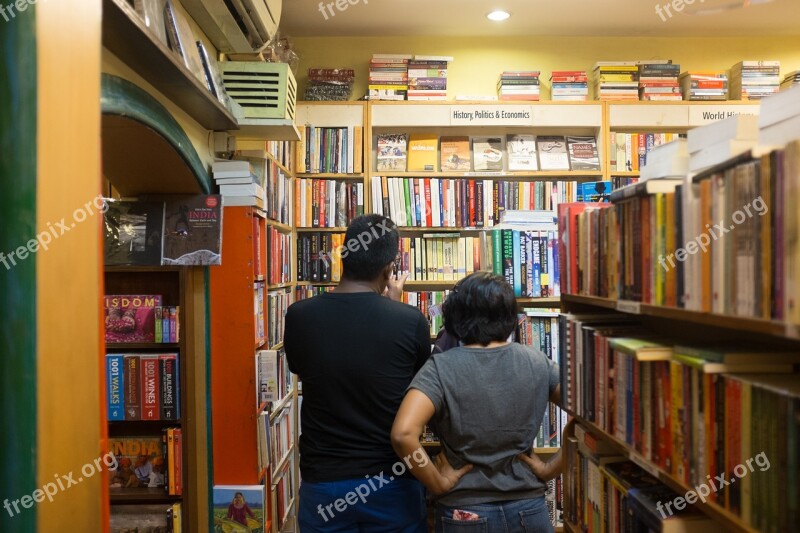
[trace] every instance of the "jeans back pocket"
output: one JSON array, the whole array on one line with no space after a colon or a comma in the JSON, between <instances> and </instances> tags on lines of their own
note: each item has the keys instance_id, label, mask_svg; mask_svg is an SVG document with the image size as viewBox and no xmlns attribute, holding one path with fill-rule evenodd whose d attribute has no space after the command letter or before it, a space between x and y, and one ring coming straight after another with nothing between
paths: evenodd
<instances>
[{"instance_id":1,"label":"jeans back pocket","mask_svg":"<svg viewBox=\"0 0 800 533\"><path fill-rule=\"evenodd\" d=\"M467 533L488 533L488 518L481 518L477 520L455 520L451 518L441 517L442 533L458 533L462 532Z\"/></svg>"}]
</instances>

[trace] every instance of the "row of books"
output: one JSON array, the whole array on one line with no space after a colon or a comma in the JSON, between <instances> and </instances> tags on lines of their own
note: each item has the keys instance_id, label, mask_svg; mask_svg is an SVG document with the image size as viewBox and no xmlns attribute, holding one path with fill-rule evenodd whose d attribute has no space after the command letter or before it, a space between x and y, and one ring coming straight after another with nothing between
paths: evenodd
<instances>
[{"instance_id":1,"label":"row of books","mask_svg":"<svg viewBox=\"0 0 800 533\"><path fill-rule=\"evenodd\" d=\"M566 315L561 318L564 360L561 366L562 400L569 410L630 447L637 456L689 486L697 486L718 475L728 479L739 478L736 483L721 487L707 497L760 530L783 530L783 520L800 518L797 498L780 494L779 487L796 487L800 479L800 455L795 443L800 430L800 391L797 370L800 359L795 352L777 351L761 344L672 346L636 336L640 334L634 320L606 315ZM741 475L735 469L757 458L762 473L751 477ZM768 458L785 461L791 467L765 472L769 467ZM767 505L765 494L769 494L779 512Z\"/></svg>"},{"instance_id":2,"label":"row of books","mask_svg":"<svg viewBox=\"0 0 800 533\"><path fill-rule=\"evenodd\" d=\"M335 127L318 127L311 125L299 128L301 136L298 145L297 173L363 173L363 128L359 126Z\"/></svg>"},{"instance_id":3,"label":"row of books","mask_svg":"<svg viewBox=\"0 0 800 533\"><path fill-rule=\"evenodd\" d=\"M430 330L431 336L436 336L444 325L441 307L444 301L451 291L446 290L444 291L404 291L402 297L402 301L419 309L422 314L427 318L430 324Z\"/></svg>"},{"instance_id":4,"label":"row of books","mask_svg":"<svg viewBox=\"0 0 800 533\"><path fill-rule=\"evenodd\" d=\"M111 505L110 510L110 533L138 533L143 530L152 533L182 533L182 503L176 502L171 504L146 504L124 505Z\"/></svg>"},{"instance_id":5,"label":"row of books","mask_svg":"<svg viewBox=\"0 0 800 533\"><path fill-rule=\"evenodd\" d=\"M800 275L792 266L800 248L794 240L788 238L796 228L797 187L792 165L800 155L800 143L795 142L780 150L746 161L687 186L679 181L661 182L664 191L626 199L613 206L565 204L559 206L560 226L572 239L566 253L569 258L568 286L570 293L628 299L658 305L669 305L722 314L800 322L800 309L794 296Z\"/></svg>"},{"instance_id":6,"label":"row of books","mask_svg":"<svg viewBox=\"0 0 800 533\"><path fill-rule=\"evenodd\" d=\"M346 227L352 219L364 214L364 182L353 182L322 179L308 179L304 178L295 180L295 222L297 227L312 228L323 228Z\"/></svg>"},{"instance_id":7,"label":"row of books","mask_svg":"<svg viewBox=\"0 0 800 533\"><path fill-rule=\"evenodd\" d=\"M333 291L334 286L326 285L322 286L306 285L300 285L295 288L295 301L299 301Z\"/></svg>"},{"instance_id":8,"label":"row of books","mask_svg":"<svg viewBox=\"0 0 800 533\"><path fill-rule=\"evenodd\" d=\"M653 531L669 532L690 531L697 533L712 533L719 530L719 525L698 510L695 506L683 504L679 509L672 504L683 497L671 489L591 433L584 426L576 425L575 436L566 439L564 450L564 519L581 531L605 532L620 531L638 532Z\"/></svg>"},{"instance_id":9,"label":"row of books","mask_svg":"<svg viewBox=\"0 0 800 533\"><path fill-rule=\"evenodd\" d=\"M298 235L297 252L297 282L321 283L338 282L341 278L341 258L342 254L341 248L344 243L344 233L317 232L304 232Z\"/></svg>"},{"instance_id":10,"label":"row of books","mask_svg":"<svg viewBox=\"0 0 800 533\"><path fill-rule=\"evenodd\" d=\"M507 210L541 210L554 211L560 203L580 201L607 201L611 191L611 182L545 181L528 182L463 179L419 178L397 178L375 175L372 180L372 212L386 216L402 227L490 228L499 222L501 213Z\"/></svg>"},{"instance_id":11,"label":"row of books","mask_svg":"<svg viewBox=\"0 0 800 533\"><path fill-rule=\"evenodd\" d=\"M269 285L277 285L291 282L292 248L292 234L284 233L273 227L268 227L267 234L267 250L268 258L267 281Z\"/></svg>"},{"instance_id":12,"label":"row of books","mask_svg":"<svg viewBox=\"0 0 800 533\"><path fill-rule=\"evenodd\" d=\"M106 266L158 266L221 265L222 198L218 195L176 195L158 196L152 195L135 201L108 199L103 199L104 261Z\"/></svg>"},{"instance_id":13,"label":"row of books","mask_svg":"<svg viewBox=\"0 0 800 533\"><path fill-rule=\"evenodd\" d=\"M287 463L293 463L286 458L290 453L296 451L292 448L295 441L294 433L295 431L293 411L295 407L293 402L289 402L277 412L271 413L271 430L272 436L271 440L272 444L270 466L271 464L271 476L274 484L278 477L282 472L282 467Z\"/></svg>"},{"instance_id":14,"label":"row of books","mask_svg":"<svg viewBox=\"0 0 800 533\"><path fill-rule=\"evenodd\" d=\"M265 410L272 412L272 405L284 399L292 390L292 375L288 367L285 349L278 350L259 350L256 354L256 382L258 389L257 402L259 407L264 406Z\"/></svg>"},{"instance_id":15,"label":"row of books","mask_svg":"<svg viewBox=\"0 0 800 533\"><path fill-rule=\"evenodd\" d=\"M179 367L179 358L177 353L156 354L144 353L108 353L106 357L105 367L106 373L106 394L108 421L164 420L180 420L180 399L181 391Z\"/></svg>"},{"instance_id":16,"label":"row of books","mask_svg":"<svg viewBox=\"0 0 800 533\"><path fill-rule=\"evenodd\" d=\"M267 331L267 343L269 347L273 347L283 342L284 322L285 315L288 308L294 301L291 291L284 290L268 291L267 298L267 314L268 318Z\"/></svg>"},{"instance_id":17,"label":"row of books","mask_svg":"<svg viewBox=\"0 0 800 533\"><path fill-rule=\"evenodd\" d=\"M265 318L265 301L266 283L263 281L254 281L254 310L255 332L255 346L262 346L266 341Z\"/></svg>"},{"instance_id":18,"label":"row of books","mask_svg":"<svg viewBox=\"0 0 800 533\"><path fill-rule=\"evenodd\" d=\"M183 494L183 442L182 429L178 427L163 428L159 436L126 436L109 438L110 454L115 457L116 468L109 472L110 488L119 493L146 493L148 488L159 488L165 491L168 495L179 496Z\"/></svg>"},{"instance_id":19,"label":"row of books","mask_svg":"<svg viewBox=\"0 0 800 533\"><path fill-rule=\"evenodd\" d=\"M501 74L497 84L498 99L508 101L539 101L540 97L540 86L539 81L540 71L504 71Z\"/></svg>"},{"instance_id":20,"label":"row of books","mask_svg":"<svg viewBox=\"0 0 800 533\"><path fill-rule=\"evenodd\" d=\"M294 459L290 458L279 472L277 476L273 476L274 490L276 494L276 506L274 514L274 518L280 526L279 531L287 531L286 527L291 515L296 485L294 463Z\"/></svg>"},{"instance_id":21,"label":"row of books","mask_svg":"<svg viewBox=\"0 0 800 533\"><path fill-rule=\"evenodd\" d=\"M595 138L590 136L538 136L527 134L510 134L506 136L483 136L479 137L453 136L444 136L440 138L434 134L421 133L417 134L394 133L376 135L376 171L381 172L429 171L486 171L499 172L506 171L574 170L599 171L601 167Z\"/></svg>"},{"instance_id":22,"label":"row of books","mask_svg":"<svg viewBox=\"0 0 800 533\"><path fill-rule=\"evenodd\" d=\"M686 134L662 133L612 133L610 151L610 171L638 171L644 167L647 161L647 156L656 146L660 146L679 138L685 138Z\"/></svg>"},{"instance_id":23,"label":"row of books","mask_svg":"<svg viewBox=\"0 0 800 533\"><path fill-rule=\"evenodd\" d=\"M269 219L285 224L289 224L292 219L290 193L291 195L291 176L285 174L275 161L266 160L266 175L265 179L266 193L264 211Z\"/></svg>"},{"instance_id":24,"label":"row of books","mask_svg":"<svg viewBox=\"0 0 800 533\"><path fill-rule=\"evenodd\" d=\"M105 311L105 342L110 343L177 343L180 339L180 306L162 306L162 295L106 295L104 299Z\"/></svg>"},{"instance_id":25,"label":"row of books","mask_svg":"<svg viewBox=\"0 0 800 533\"><path fill-rule=\"evenodd\" d=\"M290 172L293 172L294 168L295 144L293 141L274 140L267 140L265 143L265 151L280 164Z\"/></svg>"}]
</instances>

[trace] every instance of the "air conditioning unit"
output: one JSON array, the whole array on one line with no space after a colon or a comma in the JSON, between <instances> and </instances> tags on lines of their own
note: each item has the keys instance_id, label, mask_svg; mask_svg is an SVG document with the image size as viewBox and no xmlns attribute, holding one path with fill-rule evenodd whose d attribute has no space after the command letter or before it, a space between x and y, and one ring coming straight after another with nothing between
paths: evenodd
<instances>
[{"instance_id":1,"label":"air conditioning unit","mask_svg":"<svg viewBox=\"0 0 800 533\"><path fill-rule=\"evenodd\" d=\"M276 34L281 16L282 0L182 0L181 3L219 51L226 54L239 53L251 53L261 51Z\"/></svg>"}]
</instances>

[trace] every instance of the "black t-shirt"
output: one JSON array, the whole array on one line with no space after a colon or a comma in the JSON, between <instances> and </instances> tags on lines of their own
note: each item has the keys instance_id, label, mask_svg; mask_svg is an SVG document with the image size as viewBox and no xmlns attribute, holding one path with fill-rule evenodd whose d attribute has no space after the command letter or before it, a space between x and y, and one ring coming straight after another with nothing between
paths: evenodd
<instances>
[{"instance_id":1,"label":"black t-shirt","mask_svg":"<svg viewBox=\"0 0 800 533\"><path fill-rule=\"evenodd\" d=\"M298 375L303 384L303 397L301 417L300 464L302 478L309 482L325 482L359 478L388 471L398 459L390 444L390 431L398 408L412 379L430 355L429 324L416 308L370 292L357 293L326 293L291 305L286 313L284 342L290 369Z\"/></svg>"}]
</instances>

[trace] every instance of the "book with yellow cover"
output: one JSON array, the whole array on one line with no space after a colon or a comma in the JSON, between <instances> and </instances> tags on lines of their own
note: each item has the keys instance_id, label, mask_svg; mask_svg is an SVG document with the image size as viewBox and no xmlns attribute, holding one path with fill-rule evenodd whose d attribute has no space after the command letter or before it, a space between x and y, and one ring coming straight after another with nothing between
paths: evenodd
<instances>
[{"instance_id":1,"label":"book with yellow cover","mask_svg":"<svg viewBox=\"0 0 800 533\"><path fill-rule=\"evenodd\" d=\"M438 136L429 134L411 134L409 138L408 153L408 171L436 171Z\"/></svg>"},{"instance_id":2,"label":"book with yellow cover","mask_svg":"<svg viewBox=\"0 0 800 533\"><path fill-rule=\"evenodd\" d=\"M470 144L469 137L464 136L462 137L441 137L441 171L469 171L471 167Z\"/></svg>"}]
</instances>

